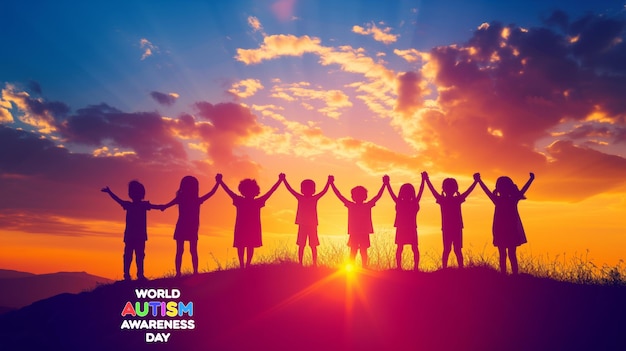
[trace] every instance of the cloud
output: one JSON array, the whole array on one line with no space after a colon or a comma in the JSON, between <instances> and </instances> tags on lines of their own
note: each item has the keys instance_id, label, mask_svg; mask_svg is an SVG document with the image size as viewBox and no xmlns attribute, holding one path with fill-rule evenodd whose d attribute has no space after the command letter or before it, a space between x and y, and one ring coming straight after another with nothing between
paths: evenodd
<instances>
[{"instance_id":1,"label":"cloud","mask_svg":"<svg viewBox=\"0 0 626 351\"><path fill-rule=\"evenodd\" d=\"M284 128L268 129L250 139L249 144L254 146L269 154L284 154L293 155L307 159L314 159L324 156L354 164L369 174L382 174L389 173L413 175L420 170L423 165L423 160L416 156L410 156L370 142L350 137L333 138L326 135L322 129L313 122L302 123L288 119L279 113L282 109L272 105L258 106L254 104L253 109L260 112L264 116L271 118L281 123Z\"/></svg>"},{"instance_id":2,"label":"cloud","mask_svg":"<svg viewBox=\"0 0 626 351\"><path fill-rule=\"evenodd\" d=\"M574 145L572 141L557 141L546 148L549 155L555 160L548 165L549 178L537 183L536 186L541 193L553 198L559 198L574 201L604 192L609 192L620 187L625 183L624 174L626 174L626 158L607 154L588 148Z\"/></svg>"},{"instance_id":3,"label":"cloud","mask_svg":"<svg viewBox=\"0 0 626 351\"><path fill-rule=\"evenodd\" d=\"M623 70L625 60L617 60L625 50L623 18L589 15L573 22L556 14L554 22L560 22L556 30L545 27L526 28L494 22L481 24L467 42L436 47L426 52L410 48L393 50L395 54L417 65L414 71L398 72L388 69L384 61L376 61L363 50L345 46L324 46L318 38L279 35L266 37L257 49L238 49L236 59L246 64L259 64L264 61L307 54L317 55L321 66L337 65L344 72L360 75L364 79L345 86L357 92L355 97L381 118L387 118L405 142L412 147L414 153L405 156L437 171L458 174L470 174L481 170L488 178L506 174L526 176L533 169L548 183L558 179L556 168L565 154L546 147L559 141L573 141L571 152L600 158L606 155L620 158L614 145L624 140L626 127L626 82ZM278 142L291 145L293 152L310 157L328 152L340 158L347 157L335 140L327 139L321 131L315 135L318 150L309 149L308 137L301 137L296 130L310 130L311 126L296 125L291 121L279 119L275 111L264 110L261 114L280 120L286 129L285 135L272 137ZM279 84L272 89L272 96L293 102L300 102L305 109L315 104L309 100L315 89L305 86L294 87ZM567 179L561 189L561 199L582 199L591 193L575 191L576 183ZM373 33L374 24L368 28L354 28L359 33ZM612 187L623 181L611 177L607 180ZM563 132L566 125L577 125L576 130ZM399 162L400 167L409 167L410 162ZM325 150L326 144L335 150Z\"/></svg>"},{"instance_id":4,"label":"cloud","mask_svg":"<svg viewBox=\"0 0 626 351\"><path fill-rule=\"evenodd\" d=\"M247 79L234 83L228 91L231 94L236 97L241 99L250 97L255 95L257 91L258 91L264 88L259 79Z\"/></svg>"},{"instance_id":5,"label":"cloud","mask_svg":"<svg viewBox=\"0 0 626 351\"><path fill-rule=\"evenodd\" d=\"M113 210L117 205L106 199L99 189L108 184L123 198L128 180L137 179L146 185L150 199L155 203L169 201L182 176L189 174L203 175L222 172L229 176L256 177L260 166L241 151L252 138L265 131L265 127L259 124L249 109L234 103L214 104L201 102L196 104L198 116L184 114L174 119L162 117L152 112L124 112L104 104L86 107L69 116L51 120L56 130L49 136L38 131L19 130L7 125L0 125L0 149L7 151L0 153L0 220L0 227L42 234L69 235L94 235L93 228L74 226L75 223L97 220L119 220L119 215ZM183 143L199 145L205 156L191 159Z\"/></svg>"},{"instance_id":6,"label":"cloud","mask_svg":"<svg viewBox=\"0 0 626 351\"><path fill-rule=\"evenodd\" d=\"M545 193L561 199L577 200L624 183L624 178L615 176L623 163L623 157L607 154L588 147L604 145L625 127L626 105L623 100L626 78L620 65L607 65L610 58L625 47L621 40L624 35L615 19L593 16L566 25L566 32L560 32L541 27L527 29L493 22L481 25L467 43L433 48L421 70L423 76L436 90L436 100L402 100L403 94L399 93L397 110L408 111L420 125L404 136L422 147L421 153L434 165L446 171L470 174L479 169L493 176L505 173L524 174L533 169L542 174L542 180L548 184L559 184L554 192L542 187ZM592 181L585 190L579 189L585 177L577 177L579 172L565 178L561 169L572 171L574 159L586 160L589 165L595 164L597 181ZM556 133L564 124L576 123L576 129L568 133ZM536 146L539 141L553 140L550 147L543 149ZM584 51L579 48L581 38L587 38ZM595 38L596 44L590 44L591 38Z\"/></svg>"},{"instance_id":7,"label":"cloud","mask_svg":"<svg viewBox=\"0 0 626 351\"><path fill-rule=\"evenodd\" d=\"M150 93L150 95L155 101L162 105L167 106L171 106L176 102L179 97L179 94L175 93L163 93L155 91L154 91Z\"/></svg>"},{"instance_id":8,"label":"cloud","mask_svg":"<svg viewBox=\"0 0 626 351\"><path fill-rule=\"evenodd\" d=\"M141 39L140 40L140 48L142 49L143 53L141 59L142 61L151 56L156 52L158 52L158 47L149 41L148 39L143 38Z\"/></svg>"},{"instance_id":9,"label":"cloud","mask_svg":"<svg viewBox=\"0 0 626 351\"><path fill-rule=\"evenodd\" d=\"M273 35L264 37L262 47L258 49L237 49L236 59L246 64L257 64L263 61L273 59L282 56L301 56L306 53L320 52L324 49L320 46L321 40L318 38L306 36L298 37L291 35Z\"/></svg>"},{"instance_id":10,"label":"cloud","mask_svg":"<svg viewBox=\"0 0 626 351\"><path fill-rule=\"evenodd\" d=\"M1 113L5 122L9 122L16 119L28 126L35 128L41 133L46 134L50 134L56 131L55 120L66 115L69 111L69 107L65 104L61 102L52 102L46 101L42 98L34 97L27 92L18 90L16 86L7 83L1 93L0 102L0 110L5 110ZM15 107L15 114L10 117L6 114L12 106Z\"/></svg>"},{"instance_id":11,"label":"cloud","mask_svg":"<svg viewBox=\"0 0 626 351\"><path fill-rule=\"evenodd\" d=\"M370 35L377 41L381 42L385 44L391 44L397 41L399 35L395 35L390 33L392 29L390 27L382 28L377 27L375 23L367 23L366 28L357 25L353 26L352 31L357 34L364 35Z\"/></svg>"},{"instance_id":12,"label":"cloud","mask_svg":"<svg viewBox=\"0 0 626 351\"><path fill-rule=\"evenodd\" d=\"M167 163L177 160L186 160L186 153L182 144L174 136L165 120L158 114L154 112L144 112L126 113L104 104L85 107L78 110L76 114L69 117L58 124L59 132L65 142L89 145L97 147L112 145L125 150L132 150L141 159Z\"/></svg>"},{"instance_id":13,"label":"cloud","mask_svg":"<svg viewBox=\"0 0 626 351\"><path fill-rule=\"evenodd\" d=\"M346 86L356 89L357 93L356 98L362 101L381 117L385 118L389 117L389 109L393 108L397 84L395 72L385 67L384 62L375 60L367 55L364 49L347 46L333 47L322 46L319 38L313 38L306 36L298 37L291 35L275 35L265 37L264 41L258 49L237 49L236 59L248 65L259 64L264 61L278 59L282 57L301 56L308 53L319 56L319 64L323 66L338 65L343 72L352 73L365 79ZM339 113L336 109L340 105L346 107L351 106L352 103L344 92L336 91L332 100L321 112L333 118L339 117ZM272 91L272 96L288 101L297 101L295 96L280 86ZM306 108L312 107L309 102L303 101L302 105Z\"/></svg>"},{"instance_id":14,"label":"cloud","mask_svg":"<svg viewBox=\"0 0 626 351\"><path fill-rule=\"evenodd\" d=\"M409 117L412 117L417 109L421 106L423 101L421 84L422 82L422 78L420 74L415 72L407 72L398 76L398 94L397 103L395 107L395 110L400 112Z\"/></svg>"},{"instance_id":15,"label":"cloud","mask_svg":"<svg viewBox=\"0 0 626 351\"><path fill-rule=\"evenodd\" d=\"M30 218L40 218L49 216L93 218L101 218L107 215L99 213L99 206L92 205L102 199L99 189L109 183L122 184L132 179L139 179L153 185L155 180L174 181L169 174L173 173L177 176L186 171L172 164L169 172L163 172L159 166L139 160L135 157L94 157L89 154L72 152L35 132L31 132L0 126L0 149L12 151L0 153L0 191L3 195L0 199L0 212L14 211L19 213L26 212L39 214Z\"/></svg>"},{"instance_id":16,"label":"cloud","mask_svg":"<svg viewBox=\"0 0 626 351\"><path fill-rule=\"evenodd\" d=\"M11 103L8 101L3 100L2 96L0 96L0 124L7 123L13 123L14 121L13 117L10 111L9 111L12 107Z\"/></svg>"},{"instance_id":17,"label":"cloud","mask_svg":"<svg viewBox=\"0 0 626 351\"><path fill-rule=\"evenodd\" d=\"M253 16L249 16L247 20L248 24L253 30L255 32L261 32L263 31L263 27L258 18Z\"/></svg>"},{"instance_id":18,"label":"cloud","mask_svg":"<svg viewBox=\"0 0 626 351\"><path fill-rule=\"evenodd\" d=\"M235 154L234 148L245 145L249 139L263 132L264 127L258 123L256 116L247 108L235 103L223 103L213 104L206 102L197 102L195 106L200 121L195 121L190 115L178 120L175 126L181 135L200 139L214 167L239 176L253 177L258 173L260 166L246 155Z\"/></svg>"},{"instance_id":19,"label":"cloud","mask_svg":"<svg viewBox=\"0 0 626 351\"><path fill-rule=\"evenodd\" d=\"M408 62L413 63L413 62L428 61L429 57L428 53L425 53L420 51L416 49L410 49L404 50L398 49L394 49L393 53L402 58Z\"/></svg>"},{"instance_id":20,"label":"cloud","mask_svg":"<svg viewBox=\"0 0 626 351\"><path fill-rule=\"evenodd\" d=\"M305 109L314 109L314 107L305 101L322 101L325 106L316 110L321 113L335 119L339 118L341 114L340 110L352 106L348 95L341 91L336 89L330 90L315 89L309 88L310 84L305 82L277 85L272 88L272 94L269 96L289 101L294 101L299 100Z\"/></svg>"}]
</instances>

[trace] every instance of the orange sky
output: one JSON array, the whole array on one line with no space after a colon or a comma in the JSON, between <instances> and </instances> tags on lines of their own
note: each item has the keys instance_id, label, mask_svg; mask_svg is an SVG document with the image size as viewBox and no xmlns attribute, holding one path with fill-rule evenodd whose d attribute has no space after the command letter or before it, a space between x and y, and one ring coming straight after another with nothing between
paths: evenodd
<instances>
[{"instance_id":1,"label":"orange sky","mask_svg":"<svg viewBox=\"0 0 626 351\"><path fill-rule=\"evenodd\" d=\"M530 199L520 203L520 210L529 241L519 249L520 257L531 256L547 262L569 260L575 256L587 257L597 265L616 265L623 257L622 243L624 199L621 195L604 194L576 203L538 201L532 200L533 187L526 193ZM79 221L76 225L85 225L93 235L49 235L16 231L3 231L2 240L3 254L0 260L1 267L38 273L80 270L111 278L121 278L121 256L123 248L122 240L124 211L104 194L100 194L103 202L96 205L118 217L109 221ZM232 247L232 232L235 210L229 199L221 190L203 205L199 245L201 270L217 269L215 258L224 266L235 261L236 252ZM297 228L294 223L296 202L281 186L263 209L264 247L256 251L258 255L271 255L272 250L286 248L296 252L295 233ZM147 275L155 277L172 272L175 244L172 236L177 210L173 208L164 213L153 211L149 214L149 239L146 250ZM463 206L465 224L464 237L465 250L477 254L496 255L496 250L491 244L491 225L493 206L480 189L476 189ZM442 251L439 208L429 193L425 191L418 219L422 267L432 269ZM323 236L320 252L344 245L346 240L347 210L331 192L319 202L319 233ZM394 205L386 193L373 210L373 221L377 235L392 243L393 231ZM346 193L352 185L349 174L342 176L336 173L338 189ZM367 186L371 194L380 184L373 176L371 181L358 183ZM185 254L183 267L190 270L190 257ZM400 183L410 179L396 180L392 178L393 188L398 189ZM75 220L68 218L56 218L72 226ZM462 187L469 185L470 179L458 179ZM262 183L267 190L268 181ZM336 236L334 241L326 236ZM542 181L538 174L536 182Z\"/></svg>"}]
</instances>

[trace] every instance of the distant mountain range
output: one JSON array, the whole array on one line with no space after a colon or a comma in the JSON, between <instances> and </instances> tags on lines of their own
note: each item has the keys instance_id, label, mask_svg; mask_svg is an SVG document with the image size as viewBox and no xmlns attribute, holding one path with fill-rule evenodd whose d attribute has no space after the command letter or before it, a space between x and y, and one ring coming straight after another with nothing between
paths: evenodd
<instances>
[{"instance_id":1,"label":"distant mountain range","mask_svg":"<svg viewBox=\"0 0 626 351\"><path fill-rule=\"evenodd\" d=\"M84 291L92 290L99 285L112 283L113 281L109 279L97 276L91 275L85 272L62 272L47 274L36 274L11 270L0 269L0 314L29 305L36 301L48 298L63 293L78 293Z\"/></svg>"},{"instance_id":2,"label":"distant mountain range","mask_svg":"<svg viewBox=\"0 0 626 351\"><path fill-rule=\"evenodd\" d=\"M61 294L0 315L0 349L5 350L145 350L310 350L626 350L626 286L583 285L524 275L504 276L494 270L483 268L452 269L427 273L388 271L359 271L352 273L325 268L313 269L287 264L253 266L248 269L227 270L177 278L165 278L147 281L115 282L80 294ZM184 310L176 303L193 304L193 316L189 315L191 305L182 306L188 314L163 315L163 309L170 301L179 312ZM137 289L153 289L151 294L140 297Z\"/></svg>"}]
</instances>

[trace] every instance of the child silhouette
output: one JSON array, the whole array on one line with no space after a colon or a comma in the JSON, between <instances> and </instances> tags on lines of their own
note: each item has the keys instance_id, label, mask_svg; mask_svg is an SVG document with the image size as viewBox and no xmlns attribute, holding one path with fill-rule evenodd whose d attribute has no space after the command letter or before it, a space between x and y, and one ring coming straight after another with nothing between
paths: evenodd
<instances>
[{"instance_id":1,"label":"child silhouette","mask_svg":"<svg viewBox=\"0 0 626 351\"><path fill-rule=\"evenodd\" d=\"M477 182L476 179L463 194L459 194L459 189L457 181L453 178L447 178L443 180L441 194L436 191L430 180L427 172L423 172L422 177L441 208L443 246L442 263L443 269L447 268L449 255L453 246L459 269L464 267L462 251L463 243L462 237L463 223L462 217L461 205L476 186Z\"/></svg>"},{"instance_id":2,"label":"child silhouette","mask_svg":"<svg viewBox=\"0 0 626 351\"><path fill-rule=\"evenodd\" d=\"M391 187L389 182L389 178L386 174L383 178L384 185L388 190L396 205L396 215L394 223L396 230L395 242L397 246L396 255L396 263L397 269L401 270L402 253L404 245L411 245L414 256L414 265L413 269L417 272L419 265L419 259L418 238L416 217L419 210L419 204L424 188L424 181L423 178L417 195L416 196L414 185L407 183L402 185L397 197Z\"/></svg>"},{"instance_id":3,"label":"child silhouette","mask_svg":"<svg viewBox=\"0 0 626 351\"><path fill-rule=\"evenodd\" d=\"M329 179L332 190L348 209L348 229L349 239L347 244L350 248L350 261L354 261L358 251L361 255L363 268L368 268L368 259L367 250L370 246L370 240L369 236L373 231L373 227L371 215L371 210L382 195L385 187L383 183L377 194L370 201L366 202L367 196L367 189L362 186L356 186L351 190L352 202L342 195L336 187L334 183L334 177L330 175Z\"/></svg>"},{"instance_id":4,"label":"child silhouette","mask_svg":"<svg viewBox=\"0 0 626 351\"><path fill-rule=\"evenodd\" d=\"M176 197L170 202L163 206L164 210L176 204L178 204L179 214L174 233L174 240L176 240L176 254L175 258L176 278L181 276L182 257L184 250L184 242L188 241L192 259L193 273L198 274L198 256L197 247L199 226L200 210L200 205L216 193L218 186L217 182L209 192L201 197L199 197L199 183L197 178L188 175L182 178L179 189L176 194Z\"/></svg>"},{"instance_id":5,"label":"child silhouette","mask_svg":"<svg viewBox=\"0 0 626 351\"><path fill-rule=\"evenodd\" d=\"M303 256L305 247L308 239L311 250L313 266L317 266L317 247L319 244L317 229L318 224L317 205L318 200L327 193L330 183L330 177L322 191L315 195L315 181L308 179L301 181L301 193L296 192L288 183L285 176L281 175L281 179L284 183L288 191L298 200L298 204L295 223L299 225L296 244L299 246L298 253L299 264L303 265Z\"/></svg>"},{"instance_id":6,"label":"child silhouette","mask_svg":"<svg viewBox=\"0 0 626 351\"><path fill-rule=\"evenodd\" d=\"M526 197L524 195L535 178L534 173L530 173L530 178L520 191L510 178L505 176L497 178L495 190L492 192L488 189L480 177L480 174L476 173L474 177L483 190L495 205L494 217L492 230L493 236L493 245L497 247L499 252L500 271L506 275L507 270L506 263L507 254L511 264L512 274L518 274L518 263L516 253L516 248L527 241L518 210L518 202Z\"/></svg>"},{"instance_id":7,"label":"child silhouette","mask_svg":"<svg viewBox=\"0 0 626 351\"><path fill-rule=\"evenodd\" d=\"M284 178L283 174L279 175L279 179L266 194L257 197L260 193L260 188L254 179L245 179L240 182L238 189L242 196L237 195L223 182L221 174L217 174L216 180L233 200L233 204L237 210L234 232L234 240L233 247L237 247L240 268L249 267L252 260L255 248L262 246L262 233L260 212L261 208L265 206L265 203L278 187ZM246 249L247 251L246 262L245 267L243 259Z\"/></svg>"},{"instance_id":8,"label":"child silhouette","mask_svg":"<svg viewBox=\"0 0 626 351\"><path fill-rule=\"evenodd\" d=\"M124 280L131 280L130 267L134 252L137 271L137 279L142 280L146 279L144 273L145 243L148 239L147 236L147 211L153 209L161 209L162 206L149 204L151 203L147 201L143 201L145 194L145 187L139 182L135 180L128 183L128 196L133 201L126 201L121 199L112 192L108 186L101 189L101 191L109 194L111 198L121 205L126 212L126 225L124 233L124 242L125 244L123 258Z\"/></svg>"}]
</instances>

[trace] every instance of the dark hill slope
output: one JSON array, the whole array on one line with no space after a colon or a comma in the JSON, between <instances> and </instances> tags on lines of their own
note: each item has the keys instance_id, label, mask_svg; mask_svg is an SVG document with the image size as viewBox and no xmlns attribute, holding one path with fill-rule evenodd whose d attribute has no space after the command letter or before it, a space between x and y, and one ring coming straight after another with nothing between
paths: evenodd
<instances>
[{"instance_id":1,"label":"dark hill slope","mask_svg":"<svg viewBox=\"0 0 626 351\"><path fill-rule=\"evenodd\" d=\"M271 265L242 270L221 271L176 279L160 279L143 283L119 282L76 295L63 294L0 316L0 338L5 349L116 350L168 349L177 350L518 350L626 350L626 291L625 287L585 286L525 276L504 276L487 269L453 270L423 273L387 271L383 272L360 271L350 279L345 273L324 269L311 269L288 265ZM168 344L153 345L145 343L145 330L119 330L123 320L121 313L126 301L138 301L133 290L138 287L181 289L181 301L194 303L194 317L195 326L194 330L172 330ZM128 319L171 319L167 317L132 318Z\"/></svg>"},{"instance_id":2,"label":"dark hill slope","mask_svg":"<svg viewBox=\"0 0 626 351\"><path fill-rule=\"evenodd\" d=\"M51 297L58 294L67 292L72 293L77 293L82 291L91 290L100 284L110 284L112 280L105 278L96 276L83 272L61 272L46 274L35 274L23 272L6 270L0 270L0 306L6 310L17 309L28 305L36 301Z\"/></svg>"}]
</instances>

